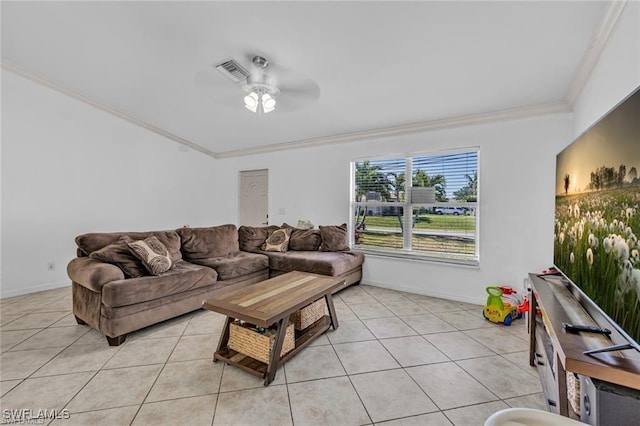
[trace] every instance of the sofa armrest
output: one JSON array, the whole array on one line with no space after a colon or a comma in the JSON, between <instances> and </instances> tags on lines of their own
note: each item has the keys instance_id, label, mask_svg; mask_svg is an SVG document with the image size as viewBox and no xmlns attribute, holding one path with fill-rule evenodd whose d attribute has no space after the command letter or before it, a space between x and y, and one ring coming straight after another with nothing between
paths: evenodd
<instances>
[{"instance_id":1,"label":"sofa armrest","mask_svg":"<svg viewBox=\"0 0 640 426\"><path fill-rule=\"evenodd\" d=\"M80 285L94 292L101 293L102 286L112 281L121 280L125 278L122 270L117 266L88 257L72 258L67 267L67 272L70 279Z\"/></svg>"}]
</instances>

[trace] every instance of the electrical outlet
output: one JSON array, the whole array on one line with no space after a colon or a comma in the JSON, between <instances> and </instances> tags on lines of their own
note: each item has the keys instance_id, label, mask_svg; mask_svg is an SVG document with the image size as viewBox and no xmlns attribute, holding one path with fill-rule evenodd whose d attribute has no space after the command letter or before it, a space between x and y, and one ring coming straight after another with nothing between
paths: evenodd
<instances>
[{"instance_id":1,"label":"electrical outlet","mask_svg":"<svg viewBox=\"0 0 640 426\"><path fill-rule=\"evenodd\" d=\"M47 263L48 267L48 270L51 271L55 270L55 262L51 261Z\"/></svg>"},{"instance_id":2,"label":"electrical outlet","mask_svg":"<svg viewBox=\"0 0 640 426\"><path fill-rule=\"evenodd\" d=\"M286 209L284 207L280 207L282 208L279 208L279 214L283 214L282 215L286 214Z\"/></svg>"}]
</instances>

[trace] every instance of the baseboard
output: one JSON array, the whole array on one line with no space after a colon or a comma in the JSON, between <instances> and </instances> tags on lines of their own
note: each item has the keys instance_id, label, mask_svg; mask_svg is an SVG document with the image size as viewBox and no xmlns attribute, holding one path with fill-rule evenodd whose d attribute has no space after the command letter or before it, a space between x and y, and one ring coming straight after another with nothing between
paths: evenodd
<instances>
[{"instance_id":1,"label":"baseboard","mask_svg":"<svg viewBox=\"0 0 640 426\"><path fill-rule=\"evenodd\" d=\"M396 285L391 285L387 283L381 283L370 280L362 280L361 284L384 288L394 290L406 292L445 299L467 303L483 305L486 301L486 299L482 299L470 297L465 297L458 294L452 294L439 292L428 289L417 289L412 287L408 287Z\"/></svg>"},{"instance_id":2,"label":"baseboard","mask_svg":"<svg viewBox=\"0 0 640 426\"><path fill-rule=\"evenodd\" d=\"M26 288L15 289L6 291L0 288L0 299L8 298L37 292L47 290L70 286L70 281L66 280L61 280L63 281L54 282Z\"/></svg>"}]
</instances>

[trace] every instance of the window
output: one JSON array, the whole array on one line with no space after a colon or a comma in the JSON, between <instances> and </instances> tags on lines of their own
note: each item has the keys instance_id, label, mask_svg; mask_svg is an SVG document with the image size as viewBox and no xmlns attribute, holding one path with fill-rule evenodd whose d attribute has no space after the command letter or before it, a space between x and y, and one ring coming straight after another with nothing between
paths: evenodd
<instances>
[{"instance_id":1,"label":"window","mask_svg":"<svg viewBox=\"0 0 640 426\"><path fill-rule=\"evenodd\" d=\"M394 256L411 257L471 264L478 264L478 149L474 148L456 152L432 154L418 154L408 157L404 157L357 161L352 163L352 189L351 212L353 235L352 245L363 251Z\"/></svg>"}]
</instances>

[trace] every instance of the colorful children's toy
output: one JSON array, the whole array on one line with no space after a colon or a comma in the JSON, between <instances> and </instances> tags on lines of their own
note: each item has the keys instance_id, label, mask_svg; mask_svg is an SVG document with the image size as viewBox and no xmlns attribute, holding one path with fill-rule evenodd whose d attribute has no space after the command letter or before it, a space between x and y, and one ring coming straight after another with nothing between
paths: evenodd
<instances>
[{"instance_id":1,"label":"colorful children's toy","mask_svg":"<svg viewBox=\"0 0 640 426\"><path fill-rule=\"evenodd\" d=\"M518 310L518 303L515 303L516 299L515 293L512 297L508 297L509 301L502 299L508 299L502 295L505 294L504 287L490 286L485 289L489 295L483 311L483 317L495 323L503 323L507 326L511 325L513 319L519 318L523 315ZM515 292L512 288L506 287L509 296Z\"/></svg>"}]
</instances>

